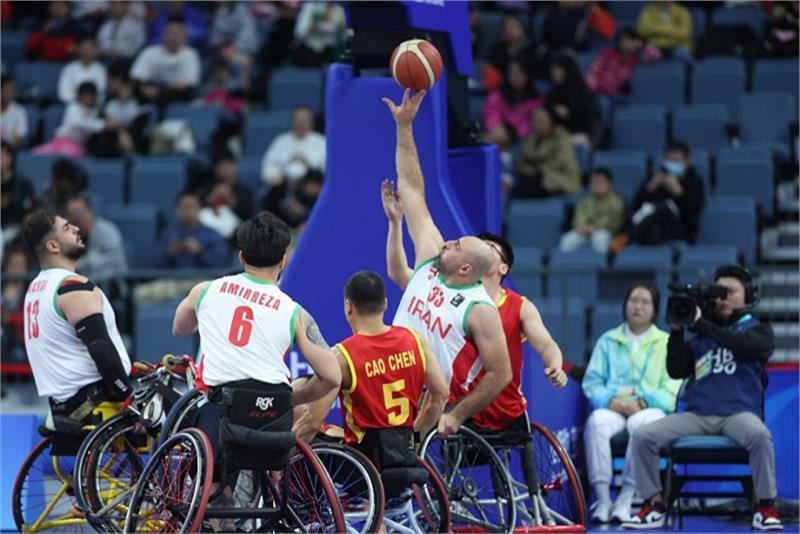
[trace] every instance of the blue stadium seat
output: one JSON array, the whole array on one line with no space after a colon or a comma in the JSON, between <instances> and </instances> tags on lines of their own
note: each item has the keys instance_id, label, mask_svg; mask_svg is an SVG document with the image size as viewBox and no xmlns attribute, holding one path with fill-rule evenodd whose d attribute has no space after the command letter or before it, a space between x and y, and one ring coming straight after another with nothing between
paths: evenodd
<instances>
[{"instance_id":1,"label":"blue stadium seat","mask_svg":"<svg viewBox=\"0 0 800 534\"><path fill-rule=\"evenodd\" d=\"M701 216L697 244L704 245L715 245L726 244L735 246L739 251L743 253L748 264L754 263L756 258L757 228L757 218L754 198L748 197L740 197L718 196L710 199Z\"/></svg>"},{"instance_id":2,"label":"blue stadium seat","mask_svg":"<svg viewBox=\"0 0 800 534\"><path fill-rule=\"evenodd\" d=\"M173 216L173 208L177 195L186 188L186 159L181 156L159 156L161 157L140 158L134 159L130 177L130 203L153 203L160 212L168 218Z\"/></svg>"},{"instance_id":3,"label":"blue stadium seat","mask_svg":"<svg viewBox=\"0 0 800 534\"><path fill-rule=\"evenodd\" d=\"M540 249L532 247L514 247L514 254L515 257L512 278L518 292L523 295L531 299L536 299L542 296L543 292L542 287L542 253Z\"/></svg>"},{"instance_id":4,"label":"blue stadium seat","mask_svg":"<svg viewBox=\"0 0 800 534\"><path fill-rule=\"evenodd\" d=\"M714 270L721 265L737 263L738 250L732 245L697 245L685 247L682 251L678 263L678 277L682 282L693 283L700 281L710 281L713 277Z\"/></svg>"},{"instance_id":5,"label":"blue stadium seat","mask_svg":"<svg viewBox=\"0 0 800 534\"><path fill-rule=\"evenodd\" d=\"M632 105L627 107L615 109L613 118L612 149L633 149L644 150L651 155L665 148L667 132L666 110L663 106L655 105Z\"/></svg>"},{"instance_id":6,"label":"blue stadium seat","mask_svg":"<svg viewBox=\"0 0 800 534\"><path fill-rule=\"evenodd\" d=\"M261 175L261 166L264 155L252 156L247 155L240 158L237 162L237 180L238 182L251 188L255 192L264 185Z\"/></svg>"},{"instance_id":7,"label":"blue stadium seat","mask_svg":"<svg viewBox=\"0 0 800 534\"><path fill-rule=\"evenodd\" d=\"M710 175L711 177L710 164L710 156L707 150L695 148L689 143L690 151L690 165L695 168L703 183L705 197L707 198L711 195ZM656 155L653 161L654 167L658 167L663 162L664 156L663 152Z\"/></svg>"},{"instance_id":8,"label":"blue stadium seat","mask_svg":"<svg viewBox=\"0 0 800 534\"><path fill-rule=\"evenodd\" d=\"M740 128L740 137L743 142L763 142L790 143L790 131L789 126L791 122L797 120L795 106L790 95L786 93L754 93L741 95L739 99L739 113L738 117Z\"/></svg>"},{"instance_id":9,"label":"blue stadium seat","mask_svg":"<svg viewBox=\"0 0 800 534\"><path fill-rule=\"evenodd\" d=\"M583 365L586 361L586 324L585 305L583 299L572 297L570 298L542 298L537 301L536 305L541 314L544 323L553 338L561 349L566 360L578 365Z\"/></svg>"},{"instance_id":10,"label":"blue stadium seat","mask_svg":"<svg viewBox=\"0 0 800 534\"><path fill-rule=\"evenodd\" d=\"M505 14L503 11L478 10L480 30L483 36L497 36L501 35L502 25ZM479 40L480 46L476 52L476 56L482 58L487 58L495 41L491 38Z\"/></svg>"},{"instance_id":11,"label":"blue stadium seat","mask_svg":"<svg viewBox=\"0 0 800 534\"><path fill-rule=\"evenodd\" d=\"M583 249L570 252L556 251L551 253L550 258L548 282L548 297L579 297L588 302L594 302L597 298L597 271L606 267L606 256L591 249Z\"/></svg>"},{"instance_id":12,"label":"blue stadium seat","mask_svg":"<svg viewBox=\"0 0 800 534\"><path fill-rule=\"evenodd\" d=\"M51 154L45 154L37 155L30 152L19 152L16 156L15 166L17 174L26 178L30 181L37 193L41 193L51 176L51 170L52 164L63 156Z\"/></svg>"},{"instance_id":13,"label":"blue stadium seat","mask_svg":"<svg viewBox=\"0 0 800 534\"><path fill-rule=\"evenodd\" d=\"M591 149L587 146L583 144L575 144L574 149L576 154L576 158L579 164L582 173L587 172L590 168L592 153Z\"/></svg>"},{"instance_id":14,"label":"blue stadium seat","mask_svg":"<svg viewBox=\"0 0 800 534\"><path fill-rule=\"evenodd\" d=\"M58 80L63 64L55 62L21 62L16 65L14 69L14 76L17 87L17 93L20 98L31 98L36 99L44 97L46 98L57 99L58 87ZM5 31L3 39L5 40Z\"/></svg>"},{"instance_id":15,"label":"blue stadium seat","mask_svg":"<svg viewBox=\"0 0 800 534\"><path fill-rule=\"evenodd\" d=\"M728 109L722 104L708 103L710 104L697 104L689 106L678 106L672 110L672 137L687 143L691 149L702 148L713 153L722 148L728 146L728 139L726 128L731 121Z\"/></svg>"},{"instance_id":16,"label":"blue stadium seat","mask_svg":"<svg viewBox=\"0 0 800 534\"><path fill-rule=\"evenodd\" d=\"M315 68L279 67L272 72L269 83L269 94L270 110L285 110L289 111L299 106L306 106L310 108L316 113L322 109L323 84L322 70Z\"/></svg>"},{"instance_id":17,"label":"blue stadium seat","mask_svg":"<svg viewBox=\"0 0 800 534\"><path fill-rule=\"evenodd\" d=\"M712 25L721 26L728 26L745 25L751 28L759 42L763 32L764 23L766 22L767 16L760 6L738 6L733 8L718 8L712 11L711 21Z\"/></svg>"},{"instance_id":18,"label":"blue stadium seat","mask_svg":"<svg viewBox=\"0 0 800 534\"><path fill-rule=\"evenodd\" d=\"M655 246L639 246L633 245L622 249L615 258L613 266L616 271L628 271L635 275L629 282L636 278L644 277L646 279L651 279L662 294L667 294L667 286L671 278L672 258L673 252L671 247L665 245Z\"/></svg>"},{"instance_id":19,"label":"blue stadium seat","mask_svg":"<svg viewBox=\"0 0 800 534\"><path fill-rule=\"evenodd\" d=\"M132 244L133 250L133 255L130 259L130 268L148 268L153 267L154 252L157 246L157 222L158 208L152 204L119 204L115 205L109 204L104 207L104 216L119 227L123 233L126 243Z\"/></svg>"},{"instance_id":20,"label":"blue stadium seat","mask_svg":"<svg viewBox=\"0 0 800 534\"><path fill-rule=\"evenodd\" d=\"M602 334L620 325L623 320L622 310L623 306L622 302L596 302L592 308L591 313L591 329L589 338L591 345L588 349L593 350L594 345Z\"/></svg>"},{"instance_id":21,"label":"blue stadium seat","mask_svg":"<svg viewBox=\"0 0 800 534\"><path fill-rule=\"evenodd\" d=\"M53 139L57 130L62 123L65 110L64 106L60 104L54 104L45 109L42 115L42 121L43 125L42 130L42 141L46 143Z\"/></svg>"},{"instance_id":22,"label":"blue stadium seat","mask_svg":"<svg viewBox=\"0 0 800 534\"><path fill-rule=\"evenodd\" d=\"M800 76L800 67L796 58L789 58L785 59L758 59L754 64L752 74L752 90L755 92L780 92L792 94L796 103L798 96L798 76Z\"/></svg>"},{"instance_id":23,"label":"blue stadium seat","mask_svg":"<svg viewBox=\"0 0 800 534\"><path fill-rule=\"evenodd\" d=\"M738 97L746 91L746 67L743 60L735 58L710 58L696 63L693 72L691 80L691 100L692 104L720 103L725 104L732 118L736 117Z\"/></svg>"},{"instance_id":24,"label":"blue stadium seat","mask_svg":"<svg viewBox=\"0 0 800 534\"><path fill-rule=\"evenodd\" d=\"M182 354L194 354L195 337L176 337L172 335L172 320L179 301L171 301L162 303L139 306L136 311L134 352L136 360L158 363L165 353Z\"/></svg>"},{"instance_id":25,"label":"blue stadium seat","mask_svg":"<svg viewBox=\"0 0 800 534\"><path fill-rule=\"evenodd\" d=\"M86 158L75 161L87 172L89 183L89 188L93 194L97 194L105 204L121 204L125 202L125 178L126 174L125 161L121 159L101 159Z\"/></svg>"},{"instance_id":26,"label":"blue stadium seat","mask_svg":"<svg viewBox=\"0 0 800 534\"><path fill-rule=\"evenodd\" d=\"M693 39L696 44L706 33L707 21L707 17L704 8L690 8L690 12L693 20Z\"/></svg>"},{"instance_id":27,"label":"blue stadium seat","mask_svg":"<svg viewBox=\"0 0 800 534\"><path fill-rule=\"evenodd\" d=\"M631 102L637 104L656 104L671 107L682 104L686 101L686 68L684 63L676 60L670 60L650 65L644 65L636 68L631 79L632 90L631 97Z\"/></svg>"},{"instance_id":28,"label":"blue stadium seat","mask_svg":"<svg viewBox=\"0 0 800 534\"><path fill-rule=\"evenodd\" d=\"M640 150L619 150L615 151L595 151L593 155L592 168L607 167L613 175L613 181L615 190L624 196L627 204L631 202L638 188L647 178L647 154Z\"/></svg>"},{"instance_id":29,"label":"blue stadium seat","mask_svg":"<svg viewBox=\"0 0 800 534\"><path fill-rule=\"evenodd\" d=\"M218 126L220 112L218 107L208 105L172 104L167 109L166 114L166 118L170 118L181 119L187 122L192 131L195 142L199 151L208 151L211 145L211 136L216 130Z\"/></svg>"},{"instance_id":30,"label":"blue stadium seat","mask_svg":"<svg viewBox=\"0 0 800 534\"><path fill-rule=\"evenodd\" d=\"M282 111L270 111L251 114L246 120L244 128L245 155L250 156L263 156L274 138L290 129L291 111L280 110Z\"/></svg>"},{"instance_id":31,"label":"blue stadium seat","mask_svg":"<svg viewBox=\"0 0 800 534\"><path fill-rule=\"evenodd\" d=\"M749 196L756 201L765 215L770 216L773 212L774 200L774 168L773 161L770 151L765 148L728 148L720 151L718 155L716 164L717 194L722 195L735 196L740 195Z\"/></svg>"},{"instance_id":32,"label":"blue stadium seat","mask_svg":"<svg viewBox=\"0 0 800 534\"><path fill-rule=\"evenodd\" d=\"M469 120L477 121L483 124L483 110L485 99L484 95L471 94L469 97Z\"/></svg>"},{"instance_id":33,"label":"blue stadium seat","mask_svg":"<svg viewBox=\"0 0 800 534\"><path fill-rule=\"evenodd\" d=\"M556 199L548 199L546 200L517 200L512 203L509 218L509 240L515 246L530 246L545 250L549 250L557 246L560 238L564 209L563 201Z\"/></svg>"},{"instance_id":34,"label":"blue stadium seat","mask_svg":"<svg viewBox=\"0 0 800 534\"><path fill-rule=\"evenodd\" d=\"M649 4L649 2L643 1L626 1L624 2L608 2L607 7L608 11L617 19L621 19L636 20L641 10Z\"/></svg>"},{"instance_id":35,"label":"blue stadium seat","mask_svg":"<svg viewBox=\"0 0 800 534\"><path fill-rule=\"evenodd\" d=\"M23 142L23 147L31 147L38 141L41 127L42 115L41 111L36 106L30 105L26 105L25 108L28 124L28 134L26 138Z\"/></svg>"},{"instance_id":36,"label":"blue stadium seat","mask_svg":"<svg viewBox=\"0 0 800 534\"><path fill-rule=\"evenodd\" d=\"M2 60L5 68L9 71L13 71L14 67L25 59L25 41L28 35L28 31L16 31L8 29L3 31L2 40Z\"/></svg>"}]
</instances>

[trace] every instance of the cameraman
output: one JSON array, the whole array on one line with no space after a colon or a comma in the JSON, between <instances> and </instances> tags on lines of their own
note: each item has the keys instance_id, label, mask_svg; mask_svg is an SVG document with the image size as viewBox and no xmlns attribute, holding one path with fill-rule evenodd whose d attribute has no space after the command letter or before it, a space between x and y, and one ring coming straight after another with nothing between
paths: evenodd
<instances>
[{"instance_id":1,"label":"cameraman","mask_svg":"<svg viewBox=\"0 0 800 534\"><path fill-rule=\"evenodd\" d=\"M689 435L727 435L748 451L757 502L752 521L752 527L761 530L783 530L775 505L776 489L774 450L771 434L763 422L763 404L766 381L765 365L774 348L774 336L770 325L760 322L749 313L757 298L757 291L747 270L734 264L718 268L715 273L715 283L728 289L727 297L715 299L712 317L705 318L697 306L692 330L696 333L688 342L684 341L683 328L672 325L667 351L667 371L672 378L687 378L684 395L685 411L673 414L640 428L632 438L634 468L638 493L646 500L640 512L624 525L628 528L658 528L664 526L666 505L661 495L659 472L659 452L681 437Z\"/></svg>"}]
</instances>

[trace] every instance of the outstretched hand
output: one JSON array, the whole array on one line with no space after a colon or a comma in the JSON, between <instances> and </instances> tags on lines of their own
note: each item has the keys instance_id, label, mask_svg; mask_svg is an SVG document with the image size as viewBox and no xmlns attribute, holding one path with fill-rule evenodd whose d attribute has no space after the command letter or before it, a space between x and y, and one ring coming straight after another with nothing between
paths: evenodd
<instances>
[{"instance_id":1,"label":"outstretched hand","mask_svg":"<svg viewBox=\"0 0 800 534\"><path fill-rule=\"evenodd\" d=\"M420 105L426 94L426 90L422 90L412 97L410 89L405 89L403 95L400 105L397 105L391 100L385 97L381 99L386 104L398 126L410 126L412 123L419 109Z\"/></svg>"},{"instance_id":2,"label":"outstretched hand","mask_svg":"<svg viewBox=\"0 0 800 534\"><path fill-rule=\"evenodd\" d=\"M386 215L390 222L394 223L398 223L402 220L403 214L403 208L398 193L393 184L390 180L384 180L381 185L381 194L382 204Z\"/></svg>"}]
</instances>

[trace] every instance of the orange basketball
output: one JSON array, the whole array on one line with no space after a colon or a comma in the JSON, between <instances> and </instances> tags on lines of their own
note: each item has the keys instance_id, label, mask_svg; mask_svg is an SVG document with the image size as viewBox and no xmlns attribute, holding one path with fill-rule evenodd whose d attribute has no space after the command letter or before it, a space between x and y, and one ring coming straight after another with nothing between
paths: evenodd
<instances>
[{"instance_id":1,"label":"orange basketball","mask_svg":"<svg viewBox=\"0 0 800 534\"><path fill-rule=\"evenodd\" d=\"M435 46L425 40L419 39L412 39L404 42L397 46L390 59L390 67L393 78L401 87L417 91L424 89L431 89L441 75L443 63L440 53Z\"/></svg>"}]
</instances>

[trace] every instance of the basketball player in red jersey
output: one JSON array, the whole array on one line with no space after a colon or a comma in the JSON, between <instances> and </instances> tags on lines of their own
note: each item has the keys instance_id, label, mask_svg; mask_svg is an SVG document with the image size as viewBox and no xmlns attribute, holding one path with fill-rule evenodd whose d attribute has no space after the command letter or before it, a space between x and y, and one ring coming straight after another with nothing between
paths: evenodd
<instances>
[{"instance_id":1,"label":"basketball player in red jersey","mask_svg":"<svg viewBox=\"0 0 800 534\"><path fill-rule=\"evenodd\" d=\"M400 440L395 443L412 444L411 432L426 433L437 424L448 395L447 385L427 342L414 331L404 327L385 325L384 315L387 305L384 282L378 274L370 271L360 271L351 276L345 286L344 312L354 334L333 347L343 376L340 391L345 442L362 449L378 467L386 466L378 451L389 446L383 437L378 440L376 430L394 429ZM321 427L336 395L330 394L323 398L307 405L307 412L295 421L294 431L303 439L310 440ZM423 387L428 391L422 400ZM409 446L407 452L413 454L413 449Z\"/></svg>"}]
</instances>

